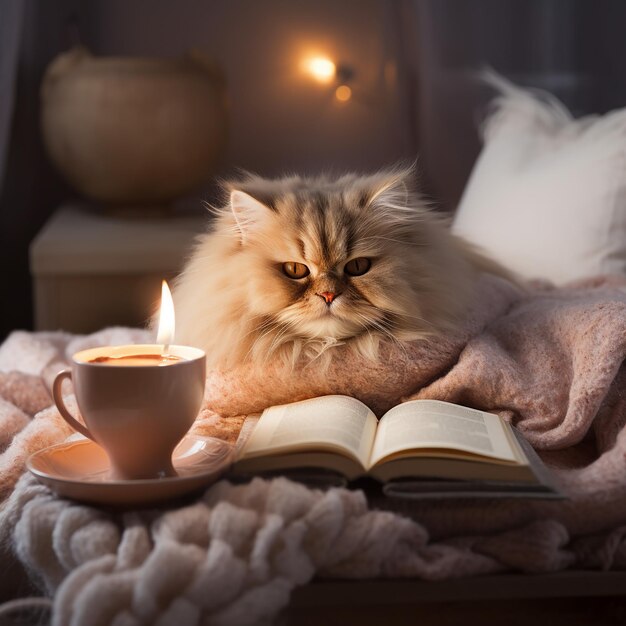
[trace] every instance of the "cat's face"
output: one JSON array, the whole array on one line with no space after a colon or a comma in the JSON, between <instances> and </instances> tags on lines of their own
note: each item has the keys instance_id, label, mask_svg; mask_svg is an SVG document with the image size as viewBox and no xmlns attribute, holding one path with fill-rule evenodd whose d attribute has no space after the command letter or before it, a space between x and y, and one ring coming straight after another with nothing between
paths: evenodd
<instances>
[{"instance_id":1,"label":"cat's face","mask_svg":"<svg viewBox=\"0 0 626 626\"><path fill-rule=\"evenodd\" d=\"M306 188L294 189L263 202L238 189L231 193L231 207L241 233L241 252L248 258L249 273L239 278L249 282L249 307L260 320L259 332L278 329L277 342L297 338L341 341L368 333L390 336L416 312L413 279L419 268L410 267L416 243L414 228L396 215L381 209L374 201L375 189L364 186L354 189L339 186L313 191Z\"/></svg>"}]
</instances>

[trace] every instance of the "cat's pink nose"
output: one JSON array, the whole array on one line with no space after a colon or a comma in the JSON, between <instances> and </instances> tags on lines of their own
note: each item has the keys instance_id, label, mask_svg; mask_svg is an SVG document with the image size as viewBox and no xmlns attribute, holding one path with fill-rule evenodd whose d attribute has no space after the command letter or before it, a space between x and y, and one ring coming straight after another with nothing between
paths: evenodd
<instances>
[{"instance_id":1,"label":"cat's pink nose","mask_svg":"<svg viewBox=\"0 0 626 626\"><path fill-rule=\"evenodd\" d=\"M326 304L331 304L333 301L339 294L331 292L324 292L315 294L321 297L325 300Z\"/></svg>"}]
</instances>

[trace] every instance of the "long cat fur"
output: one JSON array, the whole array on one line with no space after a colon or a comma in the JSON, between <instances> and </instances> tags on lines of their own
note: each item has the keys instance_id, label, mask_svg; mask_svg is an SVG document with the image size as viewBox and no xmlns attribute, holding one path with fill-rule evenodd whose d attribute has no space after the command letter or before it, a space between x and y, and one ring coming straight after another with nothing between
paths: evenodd
<instances>
[{"instance_id":1,"label":"long cat fur","mask_svg":"<svg viewBox=\"0 0 626 626\"><path fill-rule=\"evenodd\" d=\"M205 349L209 367L228 368L247 361L262 363L274 358L296 363L299 358L328 362L336 345L347 345L371 358L375 358L380 340L402 342L431 337L453 328L471 299L473 282L481 271L507 273L450 232L444 219L431 210L412 186L413 168L385 170L371 175L347 174L338 178L291 176L271 181L248 173L239 181L224 183L228 198L223 207L216 209L211 230L200 236L189 260L175 283L173 293L177 319L177 342ZM371 260L371 268L363 276L350 277L343 271L347 262L360 256ZM284 275L284 262L298 262L307 266L311 274L297 281ZM326 292L339 294L329 306L319 294Z\"/></svg>"}]
</instances>

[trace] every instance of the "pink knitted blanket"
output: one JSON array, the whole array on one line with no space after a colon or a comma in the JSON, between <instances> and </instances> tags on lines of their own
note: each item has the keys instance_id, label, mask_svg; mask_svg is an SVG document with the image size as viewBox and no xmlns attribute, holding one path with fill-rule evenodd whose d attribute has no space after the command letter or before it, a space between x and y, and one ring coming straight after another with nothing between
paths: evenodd
<instances>
[{"instance_id":1,"label":"pink knitted blanket","mask_svg":"<svg viewBox=\"0 0 626 626\"><path fill-rule=\"evenodd\" d=\"M626 349L626 279L598 279L556 290L543 286L525 293L500 278L485 277L477 289L475 304L457 333L436 341L401 346L385 345L378 365L354 356L339 346L329 370L323 373L311 365L289 373L274 366L260 373L247 367L237 371L209 373L204 407L195 425L196 431L235 440L244 416L270 405L330 393L357 396L378 412L411 397L444 399L499 413L516 424L552 469L569 499L563 502L499 500L423 502L404 509L415 522L368 508L347 491L317 492L289 487L288 481L261 481L234 490L218 485L196 504L171 513L119 517L51 497L47 489L22 473L29 453L66 438L71 432L51 404L47 388L54 373L74 351L92 345L146 341L146 332L118 328L79 338L59 333L14 333L0 348L0 500L0 540L12 542L22 563L39 576L56 596L57 624L76 617L81 598L93 610L93 594L109 579L108 594L119 592L120 611L132 611L137 623L154 623L158 611L174 611L183 598L201 622L210 612L199 605L211 601L215 615L229 615L240 596L220 600L194 590L200 584L195 576L218 576L213 568L218 533L194 528L236 529L238 519L245 521L246 543L232 530L219 540L232 543L230 555L250 574L241 578L241 594L258 592L260 614L270 615L288 600L288 590L316 575L349 576L416 576L433 579L507 570L552 571L569 567L626 568L626 411L624 358ZM158 567L160 550L178 555L190 574L147 587L169 570ZM110 537L94 544L73 537L88 538L111 526ZM99 571L104 577L92 590L84 573ZM281 585L282 595L263 595L263 585ZM56 538L44 546L35 539L42 534ZM285 574L284 554L290 554L290 575ZM155 594L141 603L132 593ZM103 602L103 610L111 611L111 602ZM167 603L160 595L167 586Z\"/></svg>"},{"instance_id":2,"label":"pink knitted blanket","mask_svg":"<svg viewBox=\"0 0 626 626\"><path fill-rule=\"evenodd\" d=\"M626 279L621 277L599 277L558 289L540 285L524 292L505 280L486 275L478 286L474 304L457 333L435 341L398 346L384 346L378 363L372 363L339 348L330 369L325 372L310 366L293 373L278 369L256 372L251 368L209 375L207 387L207 410L226 415L259 412L267 406L330 393L341 393L359 398L380 414L403 399L426 398L450 401L500 414L517 426L555 473L558 482L571 499L565 503L494 502L490 503L450 502L412 507L412 513L427 521L430 532L436 537L503 530L535 519L556 518L575 534L598 532L626 522L626 372Z\"/></svg>"}]
</instances>

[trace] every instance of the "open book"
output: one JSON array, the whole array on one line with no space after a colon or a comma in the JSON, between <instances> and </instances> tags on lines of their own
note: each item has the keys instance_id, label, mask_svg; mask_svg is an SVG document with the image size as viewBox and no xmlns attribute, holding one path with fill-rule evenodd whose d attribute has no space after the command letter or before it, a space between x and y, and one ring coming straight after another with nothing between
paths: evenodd
<instances>
[{"instance_id":1,"label":"open book","mask_svg":"<svg viewBox=\"0 0 626 626\"><path fill-rule=\"evenodd\" d=\"M497 415L445 402L430 400L409 401L392 408L378 420L372 411L359 400L345 396L331 395L265 409L239 453L234 468L235 474L244 474L311 469L336 472L350 481L367 475L385 484L384 493L409 497L441 497L445 495L491 495L561 497L541 461L517 431Z\"/></svg>"}]
</instances>

